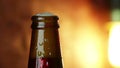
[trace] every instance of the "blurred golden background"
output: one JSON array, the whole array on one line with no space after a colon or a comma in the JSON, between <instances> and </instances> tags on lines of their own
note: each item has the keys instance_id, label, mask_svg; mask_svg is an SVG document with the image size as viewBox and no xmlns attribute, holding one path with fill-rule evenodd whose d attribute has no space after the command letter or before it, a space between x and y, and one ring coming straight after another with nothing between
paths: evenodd
<instances>
[{"instance_id":1,"label":"blurred golden background","mask_svg":"<svg viewBox=\"0 0 120 68\"><path fill-rule=\"evenodd\" d=\"M31 23L31 16L37 13L46 12L51 12L59 16L59 23L60 27L59 29L60 37L60 41L62 54L64 66L64 68L112 68L108 58L108 42L109 30L106 26L110 20L110 1L108 0L0 0L0 68L27 68L28 56L30 43L31 35L31 27L30 29Z\"/></svg>"}]
</instances>

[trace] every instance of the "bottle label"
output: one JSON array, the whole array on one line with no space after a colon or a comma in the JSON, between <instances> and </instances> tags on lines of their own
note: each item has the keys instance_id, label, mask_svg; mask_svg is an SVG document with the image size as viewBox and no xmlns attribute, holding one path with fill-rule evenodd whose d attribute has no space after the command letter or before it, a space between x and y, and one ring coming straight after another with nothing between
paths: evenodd
<instances>
[{"instance_id":1,"label":"bottle label","mask_svg":"<svg viewBox=\"0 0 120 68\"><path fill-rule=\"evenodd\" d=\"M42 58L36 58L36 68L48 68L48 61L46 59Z\"/></svg>"}]
</instances>

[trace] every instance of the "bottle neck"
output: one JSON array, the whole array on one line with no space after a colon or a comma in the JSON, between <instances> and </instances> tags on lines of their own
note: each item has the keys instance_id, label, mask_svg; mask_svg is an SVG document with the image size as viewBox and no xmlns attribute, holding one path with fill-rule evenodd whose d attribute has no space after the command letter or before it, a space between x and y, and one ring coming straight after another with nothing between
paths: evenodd
<instances>
[{"instance_id":1,"label":"bottle neck","mask_svg":"<svg viewBox=\"0 0 120 68\"><path fill-rule=\"evenodd\" d=\"M58 22L56 21L58 21L58 17L56 16L33 16L32 19L33 22L31 27L33 28L31 29L37 29L50 28L59 28Z\"/></svg>"},{"instance_id":2,"label":"bottle neck","mask_svg":"<svg viewBox=\"0 0 120 68\"><path fill-rule=\"evenodd\" d=\"M44 13L46 14L38 14L32 17L32 20L33 22L31 26L32 30L32 34L31 45L30 49L29 62L28 68L62 68L62 64L61 55L60 48L59 37L58 30L59 26L57 21L58 19L58 17L47 13L48 14Z\"/></svg>"},{"instance_id":3,"label":"bottle neck","mask_svg":"<svg viewBox=\"0 0 120 68\"><path fill-rule=\"evenodd\" d=\"M32 29L42 29L49 28L53 28L58 29L59 27L58 22L53 22L55 23L49 22L44 23L46 22L36 22L38 23L34 22L33 22L31 26Z\"/></svg>"},{"instance_id":4,"label":"bottle neck","mask_svg":"<svg viewBox=\"0 0 120 68\"><path fill-rule=\"evenodd\" d=\"M49 58L56 57L61 58L60 49L59 36L58 29L54 28L45 28L41 29L33 29L32 31L32 35L31 46L34 46L34 49L36 49L31 51L33 52L34 50L35 54L33 55L31 55L35 58L39 58L44 57Z\"/></svg>"}]
</instances>

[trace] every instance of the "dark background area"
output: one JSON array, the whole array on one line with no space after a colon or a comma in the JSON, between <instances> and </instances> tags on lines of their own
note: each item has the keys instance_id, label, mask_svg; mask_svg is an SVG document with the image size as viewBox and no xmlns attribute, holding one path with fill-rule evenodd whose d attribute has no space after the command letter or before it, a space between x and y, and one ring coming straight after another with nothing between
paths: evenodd
<instances>
[{"instance_id":1,"label":"dark background area","mask_svg":"<svg viewBox=\"0 0 120 68\"><path fill-rule=\"evenodd\" d=\"M32 13L31 12L32 9L31 8L32 2L29 0L0 0L0 68L27 68L28 53L29 49L30 37L29 39L30 35L30 31L31 29L30 30L31 19L30 21Z\"/></svg>"}]
</instances>

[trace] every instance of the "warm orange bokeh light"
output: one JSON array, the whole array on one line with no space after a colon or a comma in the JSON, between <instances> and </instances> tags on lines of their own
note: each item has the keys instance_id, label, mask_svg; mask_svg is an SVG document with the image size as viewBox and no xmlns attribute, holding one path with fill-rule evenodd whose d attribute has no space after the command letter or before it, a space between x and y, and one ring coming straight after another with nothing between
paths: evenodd
<instances>
[{"instance_id":1,"label":"warm orange bokeh light","mask_svg":"<svg viewBox=\"0 0 120 68\"><path fill-rule=\"evenodd\" d=\"M109 37L109 45L108 50L109 60L112 65L118 68L120 68L120 22L111 22L112 25L111 25Z\"/></svg>"},{"instance_id":2,"label":"warm orange bokeh light","mask_svg":"<svg viewBox=\"0 0 120 68\"><path fill-rule=\"evenodd\" d=\"M103 68L104 63L103 65L104 60L103 57L104 53L104 49L101 48L104 47L104 42L106 41L103 41L103 36L102 32L98 26L100 26L96 23L98 23L91 14L91 10L92 11L90 7L88 6L85 6L81 7L81 9L77 10L75 14L73 15L76 17L75 21L72 21L72 20L68 18L68 19L63 16L65 18L60 20L62 21L59 22L64 22L60 24L61 26L60 30L61 42L63 54L64 64L65 62L65 68ZM73 67L67 67L71 65ZM73 23L75 24L72 24Z\"/></svg>"}]
</instances>

